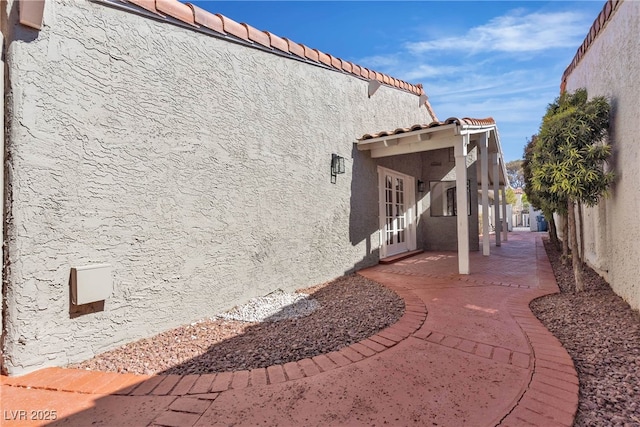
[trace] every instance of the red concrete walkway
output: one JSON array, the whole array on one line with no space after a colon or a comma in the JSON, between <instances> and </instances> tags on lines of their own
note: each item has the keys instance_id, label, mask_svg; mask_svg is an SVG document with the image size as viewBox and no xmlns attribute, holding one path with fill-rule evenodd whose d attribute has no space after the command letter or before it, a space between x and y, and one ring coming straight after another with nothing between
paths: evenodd
<instances>
[{"instance_id":1,"label":"red concrete walkway","mask_svg":"<svg viewBox=\"0 0 640 427\"><path fill-rule=\"evenodd\" d=\"M404 298L407 312L399 322L370 338L336 352L264 369L204 375L168 376L137 376L51 368L20 377L2 377L2 426L51 424L55 425L186 426L241 425L298 426L416 425L423 426L572 426L578 400L578 380L571 359L559 343L530 312L527 304L536 297L558 291L538 234L513 232L501 248L492 247L491 258L473 252L471 259L472 275L457 276L457 258L453 253L424 253L391 265L381 265L365 270L361 274L392 288Z\"/></svg>"}]
</instances>

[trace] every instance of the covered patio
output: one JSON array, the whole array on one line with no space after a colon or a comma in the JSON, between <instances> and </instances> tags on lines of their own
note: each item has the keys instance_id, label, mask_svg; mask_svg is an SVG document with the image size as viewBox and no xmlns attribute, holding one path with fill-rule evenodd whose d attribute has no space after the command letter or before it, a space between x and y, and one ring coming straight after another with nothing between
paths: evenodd
<instances>
[{"instance_id":1,"label":"covered patio","mask_svg":"<svg viewBox=\"0 0 640 427\"><path fill-rule=\"evenodd\" d=\"M495 234L495 245L499 246L508 239L507 227L502 227L499 218L506 218L506 190L508 182L497 126L493 119L450 118L441 122L433 122L427 125L415 125L409 128L401 128L388 132L384 131L374 134L367 134L361 137L356 144L359 151L368 151L373 159L445 149L452 149L455 157L455 188L466 188L469 179L467 167L476 160L468 155L471 150L477 148L479 152L480 167L477 171L477 182L480 186L480 192L482 219L482 255L490 256L489 196L491 191L493 197L496 221ZM459 274L471 274L470 257L469 218L465 215L457 215L457 233L458 269ZM465 191L455 191L455 201L458 212L470 212L470 201ZM408 210L409 215L415 215L416 209L410 206Z\"/></svg>"}]
</instances>

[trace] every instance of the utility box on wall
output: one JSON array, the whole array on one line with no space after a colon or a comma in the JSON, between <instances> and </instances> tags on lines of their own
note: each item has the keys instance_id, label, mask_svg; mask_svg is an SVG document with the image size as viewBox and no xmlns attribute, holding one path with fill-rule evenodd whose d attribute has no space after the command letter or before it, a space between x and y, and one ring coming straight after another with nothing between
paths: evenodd
<instances>
[{"instance_id":1,"label":"utility box on wall","mask_svg":"<svg viewBox=\"0 0 640 427\"><path fill-rule=\"evenodd\" d=\"M20 23L29 27L39 30L42 28L45 0L19 0L19 15Z\"/></svg>"},{"instance_id":2,"label":"utility box on wall","mask_svg":"<svg viewBox=\"0 0 640 427\"><path fill-rule=\"evenodd\" d=\"M109 264L95 264L91 265L71 268L71 285L72 303L75 305L81 305L104 300L108 298L111 294L113 289L112 278L112 266Z\"/></svg>"}]
</instances>

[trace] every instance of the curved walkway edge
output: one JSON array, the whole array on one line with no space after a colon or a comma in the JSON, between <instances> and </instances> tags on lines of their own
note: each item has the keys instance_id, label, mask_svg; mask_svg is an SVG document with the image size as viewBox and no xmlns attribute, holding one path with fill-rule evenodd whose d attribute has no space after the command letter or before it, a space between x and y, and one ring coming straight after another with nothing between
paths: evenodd
<instances>
[{"instance_id":1,"label":"curved walkway edge","mask_svg":"<svg viewBox=\"0 0 640 427\"><path fill-rule=\"evenodd\" d=\"M490 257L472 253L472 274L466 277L454 274L457 259L450 253L424 253L391 265L381 265L364 270L360 274L387 286L405 299L405 313L398 322L373 336L337 351L307 359L266 368L214 374L141 376L57 368L48 368L20 377L1 377L3 425L37 425L50 423L63 425L110 424L129 425L366 425L387 423L391 425L424 425L427 420L443 425L522 426L572 426L578 403L578 379L571 359L560 343L533 315L528 306L533 299L559 291L540 238L536 233L511 233L509 242L493 249ZM29 419L39 411L55 412L55 419Z\"/></svg>"},{"instance_id":2,"label":"curved walkway edge","mask_svg":"<svg viewBox=\"0 0 640 427\"><path fill-rule=\"evenodd\" d=\"M112 394L126 396L150 395L155 396L190 396L198 398L210 398L214 394L232 389L237 390L249 387L283 383L317 375L358 362L378 354L406 339L418 330L426 318L427 313L425 304L408 290L392 286L387 286L399 295L405 303L405 312L397 322L372 336L336 351L283 364L273 365L265 368L208 374L160 375L123 374L62 368L47 368L19 377L2 377L2 384L17 387L83 394Z\"/></svg>"},{"instance_id":3,"label":"curved walkway edge","mask_svg":"<svg viewBox=\"0 0 640 427\"><path fill-rule=\"evenodd\" d=\"M578 407L579 385L578 376L571 358L558 339L550 333L529 309L530 302L539 297L559 292L554 275L541 239L536 238L536 253L537 275L539 282L538 292L527 295L514 296L510 300L510 313L523 331L534 353L532 375L527 388L514 407L501 422L500 426L519 426L525 424L531 424L541 426L572 426Z\"/></svg>"}]
</instances>

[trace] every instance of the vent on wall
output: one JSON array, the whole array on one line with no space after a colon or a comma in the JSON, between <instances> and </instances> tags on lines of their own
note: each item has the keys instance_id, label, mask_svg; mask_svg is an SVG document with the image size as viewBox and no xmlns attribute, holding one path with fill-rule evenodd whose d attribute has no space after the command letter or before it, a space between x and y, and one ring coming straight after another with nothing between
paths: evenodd
<instances>
[{"instance_id":1,"label":"vent on wall","mask_svg":"<svg viewBox=\"0 0 640 427\"><path fill-rule=\"evenodd\" d=\"M72 303L76 305L81 305L104 300L110 296L113 288L112 281L112 266L109 264L94 264L89 266L75 267L71 267L71 289Z\"/></svg>"}]
</instances>

